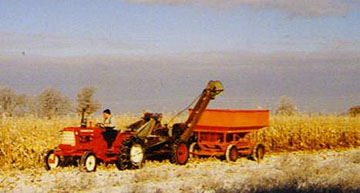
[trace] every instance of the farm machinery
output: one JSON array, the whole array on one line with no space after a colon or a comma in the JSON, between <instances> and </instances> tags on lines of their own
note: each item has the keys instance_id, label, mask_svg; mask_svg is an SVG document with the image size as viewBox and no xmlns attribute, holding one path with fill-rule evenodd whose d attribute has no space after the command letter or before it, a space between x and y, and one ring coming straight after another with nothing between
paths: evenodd
<instances>
[{"instance_id":1,"label":"farm machinery","mask_svg":"<svg viewBox=\"0 0 360 193\"><path fill-rule=\"evenodd\" d=\"M194 129L210 101L223 91L223 87L220 81L209 81L206 87L199 96L193 109L184 123L179 123L175 124L170 128L166 125L161 124L162 114L156 113L145 113L143 117L138 121L128 126L126 131L117 133L111 148L109 149L103 136L104 128L96 127L88 127L86 123L82 123L81 127L70 127L62 129L61 143L55 148L46 152L44 158L45 169L49 170L61 166L65 166L73 163L79 166L81 170L89 172L95 171L99 162L103 162L106 164L115 164L119 170L140 168L144 163L145 159L150 158L167 158L173 163L183 165L187 163L189 156L189 144L195 140L193 133Z\"/></svg>"},{"instance_id":2,"label":"farm machinery","mask_svg":"<svg viewBox=\"0 0 360 193\"><path fill-rule=\"evenodd\" d=\"M258 142L257 135L258 130L269 125L269 110L242 110L206 109L203 113L198 123L194 129L194 136L196 140L192 142L189 148L190 153L190 157L210 156L214 156L226 159L229 162L236 161L238 157L247 157L253 160L260 161L263 159L265 151L265 146ZM252 132L255 136L251 137ZM189 109L191 114L193 110Z\"/></svg>"}]
</instances>

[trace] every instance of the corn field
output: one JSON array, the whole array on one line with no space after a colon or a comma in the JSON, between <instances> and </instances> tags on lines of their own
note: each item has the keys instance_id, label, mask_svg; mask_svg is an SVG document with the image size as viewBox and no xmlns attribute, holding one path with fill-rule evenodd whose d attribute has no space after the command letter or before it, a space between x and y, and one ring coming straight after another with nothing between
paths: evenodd
<instances>
[{"instance_id":1,"label":"corn field","mask_svg":"<svg viewBox=\"0 0 360 193\"><path fill-rule=\"evenodd\" d=\"M263 142L269 152L305 150L338 149L356 147L360 145L360 118L343 116L322 116L299 115L290 117L282 116L272 116L269 127L265 128L258 133L258 139ZM37 168L42 166L42 156L44 151L48 149L53 148L59 143L60 130L65 127L74 126L78 126L80 118L76 117L67 117L48 120L46 119L40 119L29 116L20 118L0 118L0 172L15 169L22 169ZM123 114L117 117L118 127L122 127L131 123L137 120L139 116ZM165 123L173 117L169 114L163 118ZM175 120L174 122L178 122L184 120L186 115Z\"/></svg>"},{"instance_id":2,"label":"corn field","mask_svg":"<svg viewBox=\"0 0 360 193\"><path fill-rule=\"evenodd\" d=\"M270 122L270 126L260 131L259 135L260 141L264 143L268 150L273 151L286 151L309 150L336 149L358 147L360 144L360 117L336 116L320 116L298 115L296 116L272 116Z\"/></svg>"}]
</instances>

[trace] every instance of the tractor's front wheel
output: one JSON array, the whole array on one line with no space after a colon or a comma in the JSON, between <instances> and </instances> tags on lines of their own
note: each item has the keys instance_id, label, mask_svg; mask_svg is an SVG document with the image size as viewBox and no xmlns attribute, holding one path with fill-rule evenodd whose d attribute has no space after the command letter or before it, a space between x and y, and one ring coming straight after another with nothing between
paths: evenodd
<instances>
[{"instance_id":1,"label":"tractor's front wheel","mask_svg":"<svg viewBox=\"0 0 360 193\"><path fill-rule=\"evenodd\" d=\"M185 165L187 163L189 156L189 149L186 143L184 142L178 142L174 144L172 150L173 148L173 152L172 155L170 159L170 162L178 165Z\"/></svg>"},{"instance_id":2,"label":"tractor's front wheel","mask_svg":"<svg viewBox=\"0 0 360 193\"><path fill-rule=\"evenodd\" d=\"M96 171L97 163L97 159L95 155L90 151L86 151L81 157L79 166L81 171L89 172L93 172Z\"/></svg>"},{"instance_id":3,"label":"tractor's front wheel","mask_svg":"<svg viewBox=\"0 0 360 193\"><path fill-rule=\"evenodd\" d=\"M46 170L49 170L54 169L60 166L60 162L61 162L60 158L57 154L56 156L53 149L51 150L50 150L45 153L44 160L44 165Z\"/></svg>"}]
</instances>

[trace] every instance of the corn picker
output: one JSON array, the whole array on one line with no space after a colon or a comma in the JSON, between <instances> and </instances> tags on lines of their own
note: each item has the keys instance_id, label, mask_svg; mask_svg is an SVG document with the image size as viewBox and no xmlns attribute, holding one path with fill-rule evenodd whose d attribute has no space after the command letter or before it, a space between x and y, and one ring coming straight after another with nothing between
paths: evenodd
<instances>
[{"instance_id":1,"label":"corn picker","mask_svg":"<svg viewBox=\"0 0 360 193\"><path fill-rule=\"evenodd\" d=\"M189 150L190 138L193 134L193 130L210 101L214 99L216 95L220 94L224 89L220 81L210 81L199 97L193 111L190 114L185 123L180 123L174 124L170 130L167 126L161 126L161 114L157 114L157 116L151 116L150 120L136 131L130 138L123 142L120 152L121 152L119 161L122 169L137 168L141 166L146 158L168 158L171 163L182 165L187 163L189 156Z\"/></svg>"}]
</instances>

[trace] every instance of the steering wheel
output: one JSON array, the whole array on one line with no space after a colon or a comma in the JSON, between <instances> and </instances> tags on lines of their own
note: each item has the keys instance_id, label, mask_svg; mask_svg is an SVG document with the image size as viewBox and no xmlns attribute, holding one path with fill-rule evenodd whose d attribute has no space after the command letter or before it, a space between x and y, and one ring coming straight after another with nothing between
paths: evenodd
<instances>
[{"instance_id":1,"label":"steering wheel","mask_svg":"<svg viewBox=\"0 0 360 193\"><path fill-rule=\"evenodd\" d=\"M102 123L96 123L96 125L95 126L100 128L104 128L104 124Z\"/></svg>"}]
</instances>

